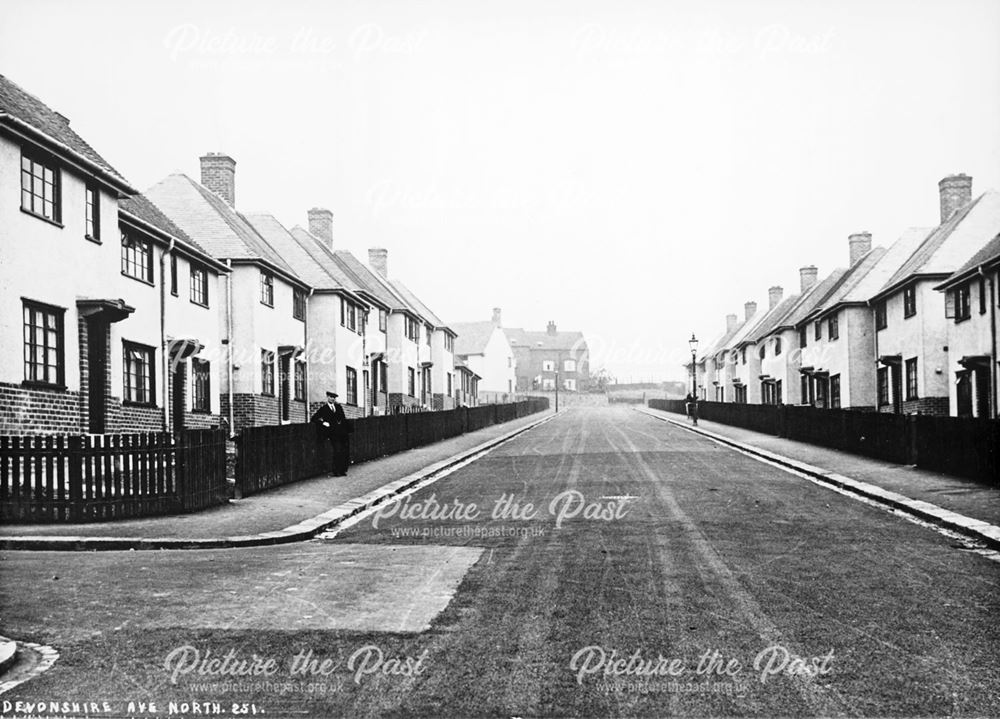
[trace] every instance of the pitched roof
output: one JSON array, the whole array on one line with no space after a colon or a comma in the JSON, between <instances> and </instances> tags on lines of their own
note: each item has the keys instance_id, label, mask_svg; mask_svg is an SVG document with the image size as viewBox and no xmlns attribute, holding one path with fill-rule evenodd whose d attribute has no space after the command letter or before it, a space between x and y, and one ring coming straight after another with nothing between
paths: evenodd
<instances>
[{"instance_id":1,"label":"pitched roof","mask_svg":"<svg viewBox=\"0 0 1000 719\"><path fill-rule=\"evenodd\" d=\"M115 168L114 168L70 127L70 121L37 98L4 76L0 74L0 121L4 115L28 126L56 145L69 150L109 178L115 181L130 193L136 192Z\"/></svg>"},{"instance_id":2,"label":"pitched roof","mask_svg":"<svg viewBox=\"0 0 1000 719\"><path fill-rule=\"evenodd\" d=\"M745 323L737 321L732 329L728 329L721 335L717 339L708 349L704 350L703 359L712 356L716 355L720 352L728 348L731 339L738 333Z\"/></svg>"},{"instance_id":3,"label":"pitched roof","mask_svg":"<svg viewBox=\"0 0 1000 719\"><path fill-rule=\"evenodd\" d=\"M959 269L937 288L943 288L964 280L968 276L976 273L981 265L994 264L1000 262L1000 233L988 242Z\"/></svg>"},{"instance_id":4,"label":"pitched roof","mask_svg":"<svg viewBox=\"0 0 1000 719\"><path fill-rule=\"evenodd\" d=\"M317 290L340 290L345 289L342 284L330 275L322 264L318 262L303 248L280 222L273 215L262 213L249 213L244 216L257 232L292 269L298 277Z\"/></svg>"},{"instance_id":5,"label":"pitched roof","mask_svg":"<svg viewBox=\"0 0 1000 719\"><path fill-rule=\"evenodd\" d=\"M345 269L342 262L338 260L334 253L323 241L300 226L296 226L289 231L292 238L298 245L305 252L317 263L322 266L325 272L342 287L353 292L360 292L362 288L360 282L349 272Z\"/></svg>"},{"instance_id":6,"label":"pitched roof","mask_svg":"<svg viewBox=\"0 0 1000 719\"><path fill-rule=\"evenodd\" d=\"M783 317L797 304L800 299L800 295L792 295L778 303L763 321L756 326L747 336L747 342L757 343L762 339L769 335L775 328Z\"/></svg>"},{"instance_id":7,"label":"pitched roof","mask_svg":"<svg viewBox=\"0 0 1000 719\"><path fill-rule=\"evenodd\" d=\"M846 270L841 280L831 291L823 301L817 303L807 318L821 315L844 303L860 301L865 302L873 292L869 292L867 296L858 298L857 288L863 287L865 278L877 265L887 252L884 247L879 246L871 249ZM878 289L876 284L873 290Z\"/></svg>"},{"instance_id":8,"label":"pitched roof","mask_svg":"<svg viewBox=\"0 0 1000 719\"><path fill-rule=\"evenodd\" d=\"M417 313L426 321L435 327L447 330L452 330L438 317L407 287L400 280L390 280L390 284Z\"/></svg>"},{"instance_id":9,"label":"pitched roof","mask_svg":"<svg viewBox=\"0 0 1000 719\"><path fill-rule=\"evenodd\" d=\"M761 308L756 310L753 316L743 323L743 324L733 335L729 340L728 346L735 348L750 341L747 337L755 330L773 313L773 308L767 311Z\"/></svg>"},{"instance_id":10,"label":"pitched roof","mask_svg":"<svg viewBox=\"0 0 1000 719\"><path fill-rule=\"evenodd\" d=\"M260 235L243 216L232 208L220 197L183 174L172 174L152 187L146 194L179 226L192 236L198 237L199 242L212 256L222 259L264 261L294 280L302 281L288 264Z\"/></svg>"},{"instance_id":11,"label":"pitched roof","mask_svg":"<svg viewBox=\"0 0 1000 719\"><path fill-rule=\"evenodd\" d=\"M450 323L449 326L457 335L455 342L455 355L466 355L483 354L497 326L491 321L481 321L479 322L457 323Z\"/></svg>"},{"instance_id":12,"label":"pitched roof","mask_svg":"<svg viewBox=\"0 0 1000 719\"><path fill-rule=\"evenodd\" d=\"M990 189L952 215L949 219L933 230L899 269L880 290L879 295L891 293L916 275L948 275L964 265L982 246L983 242L1000 232L1000 193Z\"/></svg>"},{"instance_id":13,"label":"pitched roof","mask_svg":"<svg viewBox=\"0 0 1000 719\"><path fill-rule=\"evenodd\" d=\"M404 310L412 312L401 298L371 269L355 257L352 253L342 250L338 250L333 252L342 269L356 282L360 291L392 310Z\"/></svg>"},{"instance_id":14,"label":"pitched roof","mask_svg":"<svg viewBox=\"0 0 1000 719\"><path fill-rule=\"evenodd\" d=\"M511 346L526 346L530 349L559 350L582 349L586 348L586 343L583 333L578 331L563 331L550 334L546 331L527 331L521 328L502 328Z\"/></svg>"},{"instance_id":15,"label":"pitched roof","mask_svg":"<svg viewBox=\"0 0 1000 719\"><path fill-rule=\"evenodd\" d=\"M831 293L838 288L847 272L846 268L836 268L827 277L815 284L799 296L799 300L795 303L783 317L776 321L772 333L781 329L794 328L812 314L816 307L822 304Z\"/></svg>"},{"instance_id":16,"label":"pitched roof","mask_svg":"<svg viewBox=\"0 0 1000 719\"><path fill-rule=\"evenodd\" d=\"M188 234L165 215L144 195L135 195L118 201L119 211L130 215L154 227L164 233L183 241L204 252L204 251Z\"/></svg>"}]
</instances>

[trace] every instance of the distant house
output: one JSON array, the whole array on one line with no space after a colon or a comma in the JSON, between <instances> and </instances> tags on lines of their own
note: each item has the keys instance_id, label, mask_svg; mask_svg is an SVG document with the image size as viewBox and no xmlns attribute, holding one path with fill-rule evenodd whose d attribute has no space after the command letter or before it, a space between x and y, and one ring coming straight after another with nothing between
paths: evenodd
<instances>
[{"instance_id":1,"label":"distant house","mask_svg":"<svg viewBox=\"0 0 1000 719\"><path fill-rule=\"evenodd\" d=\"M227 340L227 368L220 385L222 414L227 417L233 433L245 426L267 425L307 419L307 408L302 386L304 375L301 358L306 342L306 303L310 287L235 208L235 160L225 155L211 153L201 158L201 184L182 174L170 175L150 189L147 194L175 224L198 241L213 256L231 266L231 275L220 303L222 331Z\"/></svg>"},{"instance_id":2,"label":"distant house","mask_svg":"<svg viewBox=\"0 0 1000 719\"><path fill-rule=\"evenodd\" d=\"M947 344L949 351L949 407L951 415L963 417L997 418L1000 399L997 390L998 359L997 352L998 325L997 318L1000 301L1000 235L999 233L942 283L935 287L946 294Z\"/></svg>"},{"instance_id":3,"label":"distant house","mask_svg":"<svg viewBox=\"0 0 1000 719\"><path fill-rule=\"evenodd\" d=\"M456 356L481 377L479 384L479 398L481 402L509 402L514 396L517 381L514 354L506 335L502 329L500 308L494 308L492 320L477 322L451 323L450 327L456 332L455 351Z\"/></svg>"},{"instance_id":4,"label":"distant house","mask_svg":"<svg viewBox=\"0 0 1000 719\"><path fill-rule=\"evenodd\" d=\"M939 181L941 224L932 230L891 277L869 297L876 329L877 385L879 411L946 415L957 412L957 390L952 384L972 375L956 376L963 357L949 342L949 335L956 334L954 318L949 319L946 298L958 299L962 305L977 306L962 294L937 292L935 288L945 283L957 290L965 282L949 283L956 273L968 280L968 270L962 270L982 248L1000 232L1000 192L990 191L972 199L972 179L966 175L951 175ZM973 372L979 360L966 360ZM959 331L963 346L965 332ZM969 290L979 290L977 282Z\"/></svg>"},{"instance_id":5,"label":"distant house","mask_svg":"<svg viewBox=\"0 0 1000 719\"><path fill-rule=\"evenodd\" d=\"M457 404L454 395L455 373L455 349L456 331L448 326L431 310L405 285L399 280L390 280L391 285L410 307L414 308L423 320L422 340L429 353L427 359L421 362L421 404L433 410L453 409Z\"/></svg>"},{"instance_id":6,"label":"distant house","mask_svg":"<svg viewBox=\"0 0 1000 719\"><path fill-rule=\"evenodd\" d=\"M590 379L589 350L583 334L577 331L559 332L554 322L550 321L545 332L529 331L519 328L503 328L514 354L518 391L543 390L555 390L557 377L562 391L582 391L588 388Z\"/></svg>"},{"instance_id":7,"label":"distant house","mask_svg":"<svg viewBox=\"0 0 1000 719\"><path fill-rule=\"evenodd\" d=\"M3 250L0 254L0 287L6 300L0 308L0 433L99 433L161 430L218 424L219 405L210 394L220 368L201 352L219 343L218 325L211 313L219 301L219 276L227 271L190 236L175 226L70 127L70 121L9 80L0 75L0 226L3 230Z\"/></svg>"}]
</instances>

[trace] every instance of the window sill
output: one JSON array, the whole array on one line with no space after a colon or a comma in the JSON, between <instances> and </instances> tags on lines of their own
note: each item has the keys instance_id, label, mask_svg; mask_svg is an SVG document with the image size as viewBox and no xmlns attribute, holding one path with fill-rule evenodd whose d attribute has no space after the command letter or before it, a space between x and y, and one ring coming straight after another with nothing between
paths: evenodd
<instances>
[{"instance_id":1,"label":"window sill","mask_svg":"<svg viewBox=\"0 0 1000 719\"><path fill-rule=\"evenodd\" d=\"M909 319L916 316L917 314L918 313L914 312L909 314L904 314L903 318L905 319L903 320Z\"/></svg>"},{"instance_id":2,"label":"window sill","mask_svg":"<svg viewBox=\"0 0 1000 719\"><path fill-rule=\"evenodd\" d=\"M102 245L103 243L99 237L94 237L90 235L85 235L83 238L93 243L98 245Z\"/></svg>"},{"instance_id":3,"label":"window sill","mask_svg":"<svg viewBox=\"0 0 1000 719\"><path fill-rule=\"evenodd\" d=\"M190 300L190 304L192 304L203 308L208 309L210 308L208 304L206 303L202 303L194 300Z\"/></svg>"},{"instance_id":4,"label":"window sill","mask_svg":"<svg viewBox=\"0 0 1000 719\"><path fill-rule=\"evenodd\" d=\"M121 275L123 276L151 287L155 287L155 283L149 280L142 278L136 277L125 272L121 271Z\"/></svg>"},{"instance_id":5,"label":"window sill","mask_svg":"<svg viewBox=\"0 0 1000 719\"><path fill-rule=\"evenodd\" d=\"M56 392L63 392L67 391L67 385L60 383L51 383L42 381L28 380L22 380L21 386L29 389L46 390Z\"/></svg>"},{"instance_id":6,"label":"window sill","mask_svg":"<svg viewBox=\"0 0 1000 719\"><path fill-rule=\"evenodd\" d=\"M211 414L211 409L192 409L188 412L191 414L200 415L207 415Z\"/></svg>"},{"instance_id":7,"label":"window sill","mask_svg":"<svg viewBox=\"0 0 1000 719\"><path fill-rule=\"evenodd\" d=\"M268 304L268 303L262 300L261 300L259 304L273 309L274 307L273 302L272 304Z\"/></svg>"},{"instance_id":8,"label":"window sill","mask_svg":"<svg viewBox=\"0 0 1000 719\"><path fill-rule=\"evenodd\" d=\"M962 316L956 316L954 320L955 324L959 324L963 322L967 321L971 319L971 313L970 315Z\"/></svg>"},{"instance_id":9,"label":"window sill","mask_svg":"<svg viewBox=\"0 0 1000 719\"><path fill-rule=\"evenodd\" d=\"M155 403L134 401L128 400L123 400L122 405L124 407L131 407L153 409L158 409L158 407Z\"/></svg>"},{"instance_id":10,"label":"window sill","mask_svg":"<svg viewBox=\"0 0 1000 719\"><path fill-rule=\"evenodd\" d=\"M43 215L34 212L23 207L20 207L21 212L35 218L55 226L63 230L64 225L59 221L48 218Z\"/></svg>"},{"instance_id":11,"label":"window sill","mask_svg":"<svg viewBox=\"0 0 1000 719\"><path fill-rule=\"evenodd\" d=\"M303 317L293 315L293 319L297 320L301 322L305 322L305 318Z\"/></svg>"}]
</instances>

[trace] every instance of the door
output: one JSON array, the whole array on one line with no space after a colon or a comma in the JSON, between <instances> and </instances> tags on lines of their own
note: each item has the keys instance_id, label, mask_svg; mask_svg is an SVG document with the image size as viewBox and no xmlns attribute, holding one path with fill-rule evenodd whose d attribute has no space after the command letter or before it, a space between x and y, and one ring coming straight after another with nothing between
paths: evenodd
<instances>
[{"instance_id":1,"label":"door","mask_svg":"<svg viewBox=\"0 0 1000 719\"><path fill-rule=\"evenodd\" d=\"M170 391L172 430L175 434L183 432L185 424L185 408L186 370L187 361L176 360L171 371Z\"/></svg>"},{"instance_id":2,"label":"door","mask_svg":"<svg viewBox=\"0 0 1000 719\"><path fill-rule=\"evenodd\" d=\"M290 421L290 367L291 354L286 353L279 355L279 390L280 416L282 421L286 422Z\"/></svg>"},{"instance_id":3,"label":"door","mask_svg":"<svg viewBox=\"0 0 1000 719\"><path fill-rule=\"evenodd\" d=\"M108 333L109 329L107 323L96 321L88 321L87 352L89 373L88 386L88 432L100 435L106 431L106 414L105 391L107 383L108 368L107 355Z\"/></svg>"},{"instance_id":4,"label":"door","mask_svg":"<svg viewBox=\"0 0 1000 719\"><path fill-rule=\"evenodd\" d=\"M890 366L892 401L893 412L898 414L902 412L902 373L900 364L894 364Z\"/></svg>"},{"instance_id":5,"label":"door","mask_svg":"<svg viewBox=\"0 0 1000 719\"><path fill-rule=\"evenodd\" d=\"M957 417L972 417L972 384L970 376L971 373L967 371L958 372L956 385L957 395Z\"/></svg>"},{"instance_id":6,"label":"door","mask_svg":"<svg viewBox=\"0 0 1000 719\"><path fill-rule=\"evenodd\" d=\"M979 418L988 418L990 415L990 379L987 368L979 367L975 371L975 393L976 415Z\"/></svg>"}]
</instances>

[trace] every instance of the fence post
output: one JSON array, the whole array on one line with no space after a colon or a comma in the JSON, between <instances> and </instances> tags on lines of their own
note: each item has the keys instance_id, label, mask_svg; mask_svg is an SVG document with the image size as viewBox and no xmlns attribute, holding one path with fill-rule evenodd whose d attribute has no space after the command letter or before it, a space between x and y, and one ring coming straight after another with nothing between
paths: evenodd
<instances>
[{"instance_id":1,"label":"fence post","mask_svg":"<svg viewBox=\"0 0 1000 719\"><path fill-rule=\"evenodd\" d=\"M77 522L83 520L83 468L82 464L84 460L83 447L83 436L75 435L68 437L67 459L69 466L69 482L70 516L71 521Z\"/></svg>"}]
</instances>

